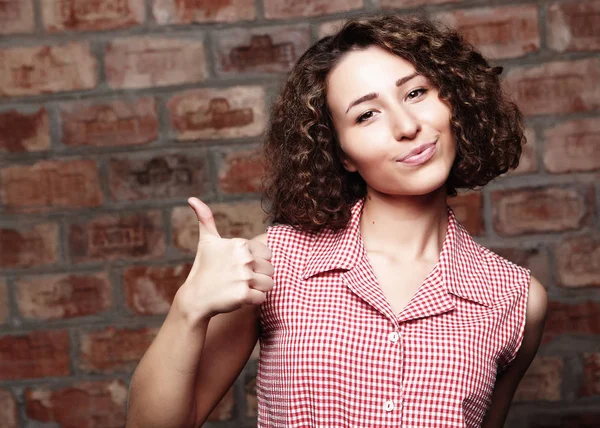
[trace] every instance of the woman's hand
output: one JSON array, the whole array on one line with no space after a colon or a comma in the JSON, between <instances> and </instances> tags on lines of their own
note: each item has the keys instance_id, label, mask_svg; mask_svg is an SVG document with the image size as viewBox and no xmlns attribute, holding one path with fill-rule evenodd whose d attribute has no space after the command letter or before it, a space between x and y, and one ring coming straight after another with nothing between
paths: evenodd
<instances>
[{"instance_id":1,"label":"woman's hand","mask_svg":"<svg viewBox=\"0 0 600 428\"><path fill-rule=\"evenodd\" d=\"M196 214L199 222L199 239L196 256L191 270L186 280L177 292L174 302L182 313L193 322L206 321L216 314L234 311L244 305L259 305L265 301L267 292L273 288L273 267L270 261L272 254L268 247L257 241L239 238L227 239L222 238L217 230L212 212L209 207L197 198L191 198L187 201Z\"/></svg>"}]
</instances>

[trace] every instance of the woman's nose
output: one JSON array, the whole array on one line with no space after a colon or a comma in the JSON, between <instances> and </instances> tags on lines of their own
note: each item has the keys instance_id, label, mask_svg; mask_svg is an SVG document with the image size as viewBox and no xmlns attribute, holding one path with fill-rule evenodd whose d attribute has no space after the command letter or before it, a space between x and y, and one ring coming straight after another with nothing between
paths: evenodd
<instances>
[{"instance_id":1,"label":"woman's nose","mask_svg":"<svg viewBox=\"0 0 600 428\"><path fill-rule=\"evenodd\" d=\"M399 141L406 139L412 140L416 135L420 127L418 120L413 114L406 109L400 106L398 106L392 110L392 131L396 140Z\"/></svg>"}]
</instances>

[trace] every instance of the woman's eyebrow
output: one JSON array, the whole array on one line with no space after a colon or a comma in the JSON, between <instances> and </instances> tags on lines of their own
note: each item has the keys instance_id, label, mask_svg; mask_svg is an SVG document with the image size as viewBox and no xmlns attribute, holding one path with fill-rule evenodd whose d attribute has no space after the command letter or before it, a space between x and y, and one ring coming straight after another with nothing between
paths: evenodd
<instances>
[{"instance_id":1,"label":"woman's eyebrow","mask_svg":"<svg viewBox=\"0 0 600 428\"><path fill-rule=\"evenodd\" d=\"M350 109L355 106L359 104L364 102L369 101L378 97L378 93L369 93L351 102L346 110L345 114L347 114ZM407 82L415 77L421 75L417 72L408 75L403 77L397 80L395 84L398 88Z\"/></svg>"}]
</instances>

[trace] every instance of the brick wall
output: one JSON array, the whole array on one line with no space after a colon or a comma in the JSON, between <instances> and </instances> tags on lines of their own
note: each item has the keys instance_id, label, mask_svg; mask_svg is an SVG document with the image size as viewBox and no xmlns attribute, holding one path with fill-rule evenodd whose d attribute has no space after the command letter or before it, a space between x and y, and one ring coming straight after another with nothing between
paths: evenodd
<instances>
[{"instance_id":1,"label":"brick wall","mask_svg":"<svg viewBox=\"0 0 600 428\"><path fill-rule=\"evenodd\" d=\"M262 165L257 152L270 103L285 72L310 44L336 27L343 18L383 7L408 12L424 4L429 12L460 28L483 52L505 67L504 83L526 115L529 141L519 169L489 185L484 191L466 193L451 201L456 213L479 242L529 269L547 288L552 301L542 348L517 392L507 427L590 427L600 419L600 257L600 0L577 1L393 0L103 0L0 0L0 387L0 426L9 428L49 422L62 427L122 427L129 376L161 324L173 296L189 270L196 246L197 224L185 198L194 194L212 205L222 235L250 237L264 231L259 184ZM257 353L211 417L210 427L255 426L256 402L254 389Z\"/></svg>"}]
</instances>

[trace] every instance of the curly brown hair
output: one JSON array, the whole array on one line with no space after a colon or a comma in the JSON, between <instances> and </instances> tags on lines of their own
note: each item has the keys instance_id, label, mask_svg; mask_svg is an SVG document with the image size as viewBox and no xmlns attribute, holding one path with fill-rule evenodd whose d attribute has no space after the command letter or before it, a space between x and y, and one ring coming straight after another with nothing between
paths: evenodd
<instances>
[{"instance_id":1,"label":"curly brown hair","mask_svg":"<svg viewBox=\"0 0 600 428\"><path fill-rule=\"evenodd\" d=\"M286 224L312 233L328 227L337 232L348 224L352 204L366 195L366 183L357 172L347 172L342 165L342 152L326 101L326 79L328 74L346 53L372 46L380 46L410 62L418 73L428 78L438 89L439 97L451 106L451 128L457 140L457 153L446 184L447 196L455 196L459 188L472 189L486 184L496 177L518 166L522 148L525 143L523 117L517 106L503 93L498 75L502 72L502 67L491 67L481 53L455 30L422 14L406 16L379 14L349 20L336 34L322 38L304 53L290 72L279 96L272 105L269 125L263 147L265 174L263 178L263 200L271 203L265 211L274 223Z\"/></svg>"}]
</instances>

